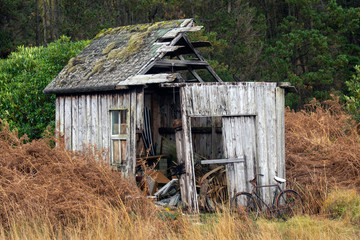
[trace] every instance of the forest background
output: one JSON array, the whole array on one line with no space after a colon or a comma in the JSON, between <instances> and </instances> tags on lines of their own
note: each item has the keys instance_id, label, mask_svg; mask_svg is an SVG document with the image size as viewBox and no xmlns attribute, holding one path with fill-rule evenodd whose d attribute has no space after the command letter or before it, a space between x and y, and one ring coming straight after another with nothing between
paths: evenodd
<instances>
[{"instance_id":1,"label":"forest background","mask_svg":"<svg viewBox=\"0 0 360 240\"><path fill-rule=\"evenodd\" d=\"M297 111L314 98L323 101L334 95L347 102L347 108L355 118L359 118L360 98L360 77L358 65L360 65L360 1L356 0L179 0L80 0L0 0L0 59L0 118L8 121L11 127L18 127L20 135L26 133L31 139L40 137L47 125L54 124L54 96L45 96L41 91L58 73L71 57L79 53L98 32L105 28L183 18L194 18L198 25L203 25L205 30L191 35L192 39L210 41L213 47L200 51L224 81L258 81L289 82L296 87L296 92L287 93L286 104Z\"/></svg>"}]
</instances>

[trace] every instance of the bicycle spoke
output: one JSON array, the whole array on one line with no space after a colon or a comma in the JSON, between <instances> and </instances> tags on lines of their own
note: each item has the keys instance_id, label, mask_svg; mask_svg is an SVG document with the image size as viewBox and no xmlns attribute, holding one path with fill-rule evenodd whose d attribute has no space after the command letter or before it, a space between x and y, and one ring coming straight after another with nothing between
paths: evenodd
<instances>
[{"instance_id":1,"label":"bicycle spoke","mask_svg":"<svg viewBox=\"0 0 360 240\"><path fill-rule=\"evenodd\" d=\"M236 194L234 198L231 201L231 213L237 217L242 218L246 218L248 217L253 220L256 220L259 214L259 210L257 204L255 200L250 193L247 193L243 192L245 193L240 193Z\"/></svg>"},{"instance_id":2,"label":"bicycle spoke","mask_svg":"<svg viewBox=\"0 0 360 240\"><path fill-rule=\"evenodd\" d=\"M276 207L280 216L285 220L297 215L303 214L304 210L303 206L302 201L298 193L292 190L285 190L279 194L276 200Z\"/></svg>"}]
</instances>

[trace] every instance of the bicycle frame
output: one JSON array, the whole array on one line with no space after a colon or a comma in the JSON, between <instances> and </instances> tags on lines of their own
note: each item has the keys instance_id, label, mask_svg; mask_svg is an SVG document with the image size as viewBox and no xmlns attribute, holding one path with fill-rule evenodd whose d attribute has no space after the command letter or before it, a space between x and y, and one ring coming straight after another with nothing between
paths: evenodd
<instances>
[{"instance_id":1,"label":"bicycle frame","mask_svg":"<svg viewBox=\"0 0 360 240\"><path fill-rule=\"evenodd\" d=\"M274 178L277 184L261 185L257 185L257 175L264 176L261 174L256 174L254 179L249 181L252 185L251 192L239 192L234 195L230 202L230 208L234 207L236 213L237 207L242 213L246 208L246 213L251 215L255 219L258 217L259 211L265 212L263 211L266 210L266 215L272 217L281 217L285 222L287 218L300 213L300 214L304 212L302 201L300 195L295 191L291 189L282 189L280 185L286 181L279 178ZM258 189L263 188L269 188L271 187L275 187L272 203L267 203L267 201L263 199L261 194L258 194ZM241 200L245 200L245 202L241 202ZM238 199L240 203L238 206ZM255 214L251 214L252 211Z\"/></svg>"},{"instance_id":2,"label":"bicycle frame","mask_svg":"<svg viewBox=\"0 0 360 240\"><path fill-rule=\"evenodd\" d=\"M260 210L266 210L262 207L266 207L266 208L271 214L274 210L276 212L275 202L278 195L282 190L280 186L280 184L278 181L276 184L262 185L257 185L257 176L264 176L261 174L256 174L254 178L255 179L250 180L250 182L252 185L251 195L254 196L254 200L255 200L257 205ZM273 200L271 205L266 203L257 193L256 190L262 188L269 188L271 187L276 187L273 196Z\"/></svg>"},{"instance_id":3,"label":"bicycle frame","mask_svg":"<svg viewBox=\"0 0 360 240\"><path fill-rule=\"evenodd\" d=\"M275 205L275 201L278 194L278 193L282 191L279 184L271 184L269 185L253 185L253 187L251 193L252 195L256 197L256 200L260 203L259 206L261 210L263 208L260 206L266 206L269 210L270 208L269 204L268 204L257 194L256 189L265 188L276 187L275 191L274 192L272 204L273 207Z\"/></svg>"}]
</instances>

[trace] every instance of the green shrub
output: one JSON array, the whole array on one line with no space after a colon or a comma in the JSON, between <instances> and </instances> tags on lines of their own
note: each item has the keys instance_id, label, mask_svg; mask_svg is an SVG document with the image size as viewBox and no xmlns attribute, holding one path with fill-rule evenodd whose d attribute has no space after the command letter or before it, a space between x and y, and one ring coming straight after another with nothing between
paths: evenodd
<instances>
[{"instance_id":1,"label":"green shrub","mask_svg":"<svg viewBox=\"0 0 360 240\"><path fill-rule=\"evenodd\" d=\"M75 56L87 45L89 41L71 42L69 37L62 36L58 41L49 44L47 47L26 47L22 46L18 47L17 51L10 54L8 58L0 60L0 118L7 121L11 128L17 128L20 135L27 134L30 139L39 138L48 125L55 126L55 95L44 95L42 91L51 80L56 77L61 70L67 63L69 59Z\"/></svg>"}]
</instances>

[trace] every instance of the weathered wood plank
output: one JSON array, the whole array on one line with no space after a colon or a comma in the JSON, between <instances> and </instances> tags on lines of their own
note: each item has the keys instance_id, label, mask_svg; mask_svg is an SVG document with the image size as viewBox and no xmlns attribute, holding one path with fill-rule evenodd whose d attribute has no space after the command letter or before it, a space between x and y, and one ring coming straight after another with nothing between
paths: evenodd
<instances>
[{"instance_id":1,"label":"weathered wood plank","mask_svg":"<svg viewBox=\"0 0 360 240\"><path fill-rule=\"evenodd\" d=\"M99 110L97 102L97 95L95 94L93 95L91 95L90 99L91 103L90 122L90 134L89 143L96 146L97 147L99 147L98 136L98 126L99 120L98 118Z\"/></svg>"},{"instance_id":2,"label":"weathered wood plank","mask_svg":"<svg viewBox=\"0 0 360 240\"><path fill-rule=\"evenodd\" d=\"M100 116L100 123L99 121L101 132L101 137L102 147L104 150L104 156L103 154L104 159L106 159L110 162L110 147L109 149L110 143L109 145L110 138L109 133L110 135L110 118L109 109L110 105L108 103L108 95L102 95L100 99L99 98Z\"/></svg>"},{"instance_id":3,"label":"weathered wood plank","mask_svg":"<svg viewBox=\"0 0 360 240\"><path fill-rule=\"evenodd\" d=\"M185 163L183 149L183 132L181 127L180 129L176 129L175 137L176 141L176 151L178 163L178 165L184 165L185 167ZM188 201L189 197L187 195L188 193L186 181L186 176L185 174L181 174L179 177L179 181L180 191L182 199L184 206L189 206L189 202Z\"/></svg>"},{"instance_id":4,"label":"weathered wood plank","mask_svg":"<svg viewBox=\"0 0 360 240\"><path fill-rule=\"evenodd\" d=\"M181 48L183 48L186 46L173 46L163 45L155 51L158 53L162 52L160 53L167 52L165 53L169 52L173 52Z\"/></svg>"},{"instance_id":5,"label":"weathered wood plank","mask_svg":"<svg viewBox=\"0 0 360 240\"><path fill-rule=\"evenodd\" d=\"M55 101L55 120L56 138L59 139L60 139L61 135L60 128L60 116L61 112L60 107L60 99L62 98L58 97L57 97Z\"/></svg>"},{"instance_id":6,"label":"weathered wood plank","mask_svg":"<svg viewBox=\"0 0 360 240\"><path fill-rule=\"evenodd\" d=\"M64 134L65 140L65 145L67 150L72 150L72 139L71 135L72 117L72 100L70 95L69 97L65 97L64 106L64 114L65 112L64 120L65 136Z\"/></svg>"},{"instance_id":7,"label":"weathered wood plank","mask_svg":"<svg viewBox=\"0 0 360 240\"><path fill-rule=\"evenodd\" d=\"M277 145L277 160L278 164L277 171L277 176L282 177L280 178L286 179L285 168L285 96L284 89L282 88L277 87L275 92L276 96L276 119L277 139L276 137Z\"/></svg>"},{"instance_id":8,"label":"weathered wood plank","mask_svg":"<svg viewBox=\"0 0 360 240\"><path fill-rule=\"evenodd\" d=\"M91 133L93 126L91 126L91 110L92 112L91 105L91 97L90 95L86 95L86 114L86 122L84 123L86 127L85 129L86 133L86 138L85 143L88 147L89 146L91 137Z\"/></svg>"},{"instance_id":9,"label":"weathered wood plank","mask_svg":"<svg viewBox=\"0 0 360 240\"><path fill-rule=\"evenodd\" d=\"M173 38L177 36L179 33L190 32L194 32L199 31L204 27L202 26L195 26L193 27L182 27L171 30L162 36L161 39Z\"/></svg>"},{"instance_id":10,"label":"weathered wood plank","mask_svg":"<svg viewBox=\"0 0 360 240\"><path fill-rule=\"evenodd\" d=\"M120 81L117 85L116 87L121 86L128 86L143 85L157 83L173 82L176 78L178 75L177 73L174 73L170 74L150 74L138 75L132 76L123 81Z\"/></svg>"},{"instance_id":11,"label":"weathered wood plank","mask_svg":"<svg viewBox=\"0 0 360 240\"><path fill-rule=\"evenodd\" d=\"M222 164L233 163L237 163L244 162L244 158L231 158L227 159L217 159L203 160L202 159L201 164Z\"/></svg>"},{"instance_id":12,"label":"weathered wood plank","mask_svg":"<svg viewBox=\"0 0 360 240\"><path fill-rule=\"evenodd\" d=\"M186 183L188 184L187 189L188 193L186 197L189 204L188 208L189 206L190 211L197 213L199 212L195 180L195 173L194 168L193 155L191 135L191 125L186 110L186 104L187 100L185 95L185 91L182 87L180 90L181 107L182 117L182 125L184 134L183 149L185 165L186 177Z\"/></svg>"},{"instance_id":13,"label":"weathered wood plank","mask_svg":"<svg viewBox=\"0 0 360 240\"><path fill-rule=\"evenodd\" d=\"M144 103L144 89L143 87L139 87L138 89L137 87L136 104L136 119L137 123L136 126L136 130L137 130L141 131L143 128L143 121Z\"/></svg>"},{"instance_id":14,"label":"weathered wood plank","mask_svg":"<svg viewBox=\"0 0 360 240\"><path fill-rule=\"evenodd\" d=\"M264 176L258 179L260 184L265 185L263 184L268 184L268 157L267 153L268 149L267 135L266 127L267 127L265 103L266 100L265 97L267 93L266 92L263 85L255 85L255 94L257 113L258 113L257 118L257 138L258 154L257 173L263 174ZM270 193L268 188L260 188L261 195L263 199L270 199Z\"/></svg>"},{"instance_id":15,"label":"weathered wood plank","mask_svg":"<svg viewBox=\"0 0 360 240\"><path fill-rule=\"evenodd\" d=\"M71 128L72 142L72 149L75 150L79 150L78 132L79 130L79 112L78 107L79 103L78 96L72 96L72 119L73 123Z\"/></svg>"},{"instance_id":16,"label":"weathered wood plank","mask_svg":"<svg viewBox=\"0 0 360 240\"><path fill-rule=\"evenodd\" d=\"M129 106L130 122L129 124L130 126L128 134L128 142L127 161L127 177L135 179L136 154L136 89L133 89L129 94L130 102Z\"/></svg>"},{"instance_id":17,"label":"weathered wood plank","mask_svg":"<svg viewBox=\"0 0 360 240\"><path fill-rule=\"evenodd\" d=\"M246 190L249 191L251 190L251 185L249 182L249 180L254 178L255 171L256 157L256 134L255 117L244 117L243 119L242 117L243 123L241 126L242 130L241 141L243 145L244 153L246 159L245 164L245 173L244 180L246 184Z\"/></svg>"},{"instance_id":18,"label":"weathered wood plank","mask_svg":"<svg viewBox=\"0 0 360 240\"><path fill-rule=\"evenodd\" d=\"M65 132L64 124L65 110L64 104L65 100L65 97L58 97L59 101L59 132L61 136L64 136Z\"/></svg>"},{"instance_id":19,"label":"weathered wood plank","mask_svg":"<svg viewBox=\"0 0 360 240\"><path fill-rule=\"evenodd\" d=\"M188 19L184 20L181 24L180 27L191 27L195 24L194 23L193 19Z\"/></svg>"},{"instance_id":20,"label":"weathered wood plank","mask_svg":"<svg viewBox=\"0 0 360 240\"><path fill-rule=\"evenodd\" d=\"M266 120L267 121L266 126L266 132L267 142L268 150L267 148L268 160L268 171L267 169L268 177L267 182L270 184L274 183L274 177L276 176L277 168L277 163L278 163L276 154L277 148L277 139L276 116L276 106L275 91L276 85L273 86L269 85L266 86L265 91L268 93L264 96L265 100ZM269 194L272 193L270 189Z\"/></svg>"},{"instance_id":21,"label":"weathered wood plank","mask_svg":"<svg viewBox=\"0 0 360 240\"><path fill-rule=\"evenodd\" d=\"M78 148L79 150L83 150L84 148L84 144L86 140L86 99L86 95L80 95L78 99L79 103L78 108L79 118L79 122L80 124L76 127L80 128L78 130L78 141L79 143Z\"/></svg>"},{"instance_id":22,"label":"weathered wood plank","mask_svg":"<svg viewBox=\"0 0 360 240\"><path fill-rule=\"evenodd\" d=\"M226 158L230 158L235 155L234 154L234 150L232 138L233 134L233 127L231 124L230 118L226 119L223 119L223 133L224 153L224 157ZM235 185L236 181L235 176L235 168L234 163L231 163L226 165L226 170L227 182L229 198L232 198L237 191Z\"/></svg>"}]
</instances>

